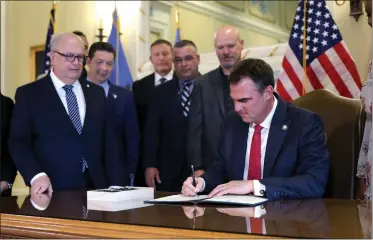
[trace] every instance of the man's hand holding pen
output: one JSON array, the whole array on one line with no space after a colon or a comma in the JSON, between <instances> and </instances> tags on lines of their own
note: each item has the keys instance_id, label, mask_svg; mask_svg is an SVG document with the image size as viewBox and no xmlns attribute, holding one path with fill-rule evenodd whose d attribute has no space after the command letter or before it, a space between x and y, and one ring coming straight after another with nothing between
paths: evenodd
<instances>
[{"instance_id":1,"label":"man's hand holding pen","mask_svg":"<svg viewBox=\"0 0 373 240\"><path fill-rule=\"evenodd\" d=\"M193 185L193 177L188 177L184 182L182 187L182 191L181 191L184 196L195 196L201 191L204 186L203 185L204 183L202 179L198 177L196 178L195 179L195 185Z\"/></svg>"},{"instance_id":2,"label":"man's hand holding pen","mask_svg":"<svg viewBox=\"0 0 373 240\"><path fill-rule=\"evenodd\" d=\"M204 207L190 206L182 206L184 213L185 214L187 218L191 219L195 219L196 217L200 217L204 215L205 209Z\"/></svg>"}]
</instances>

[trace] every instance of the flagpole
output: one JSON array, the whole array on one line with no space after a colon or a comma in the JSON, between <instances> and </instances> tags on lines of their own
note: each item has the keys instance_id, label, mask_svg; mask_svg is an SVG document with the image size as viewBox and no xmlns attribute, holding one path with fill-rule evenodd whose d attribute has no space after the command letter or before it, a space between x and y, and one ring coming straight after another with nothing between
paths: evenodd
<instances>
[{"instance_id":1,"label":"flagpole","mask_svg":"<svg viewBox=\"0 0 373 240\"><path fill-rule=\"evenodd\" d=\"M116 84L118 87L119 79L119 55L119 35L119 15L117 11L116 5L116 1L114 1L115 3L115 10L117 18L116 19L115 25L117 30L116 33L117 34L116 41L116 73Z\"/></svg>"},{"instance_id":2,"label":"flagpole","mask_svg":"<svg viewBox=\"0 0 373 240\"><path fill-rule=\"evenodd\" d=\"M55 35L56 31L56 23L55 25L56 19L56 5L57 1L54 0L53 3L52 7L54 10L54 15L53 28L53 32Z\"/></svg>"},{"instance_id":3,"label":"flagpole","mask_svg":"<svg viewBox=\"0 0 373 240\"><path fill-rule=\"evenodd\" d=\"M180 24L179 20L180 22L179 13L179 8L177 4L176 6L175 18L176 22L176 29L179 29L179 33L180 39L182 39L181 36L180 28Z\"/></svg>"},{"instance_id":4,"label":"flagpole","mask_svg":"<svg viewBox=\"0 0 373 240\"><path fill-rule=\"evenodd\" d=\"M306 28L306 15L307 11L306 8L307 0L304 0L304 14L303 19L304 23L303 36L303 73L302 90L302 96L305 95L306 89L307 74L306 69L307 60L306 57L306 46L307 48L306 37L307 33Z\"/></svg>"}]
</instances>

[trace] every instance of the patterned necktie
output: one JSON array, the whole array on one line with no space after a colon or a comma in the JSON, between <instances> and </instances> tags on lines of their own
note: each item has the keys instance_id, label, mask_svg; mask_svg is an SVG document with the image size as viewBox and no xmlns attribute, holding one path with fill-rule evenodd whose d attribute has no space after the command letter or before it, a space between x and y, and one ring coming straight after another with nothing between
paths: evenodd
<instances>
[{"instance_id":1,"label":"patterned necktie","mask_svg":"<svg viewBox=\"0 0 373 240\"><path fill-rule=\"evenodd\" d=\"M180 94L181 96L181 104L183 109L183 113L185 117L187 117L189 112L190 102L190 86L191 86L193 82L190 80L184 82L183 88Z\"/></svg>"},{"instance_id":2,"label":"patterned necktie","mask_svg":"<svg viewBox=\"0 0 373 240\"><path fill-rule=\"evenodd\" d=\"M258 124L254 126L254 133L252 138L250 152L249 159L249 163L248 180L257 180L261 179L261 131L263 127Z\"/></svg>"},{"instance_id":3,"label":"patterned necktie","mask_svg":"<svg viewBox=\"0 0 373 240\"><path fill-rule=\"evenodd\" d=\"M159 80L160 84L159 85L163 84L166 80L166 78L162 78L160 79Z\"/></svg>"},{"instance_id":4,"label":"patterned necktie","mask_svg":"<svg viewBox=\"0 0 373 240\"><path fill-rule=\"evenodd\" d=\"M79 109L76 96L72 90L73 86L71 85L66 85L62 88L65 90L66 94L66 98L69 115L70 118L75 128L79 134L80 135L82 131L82 125L79 112ZM84 158L82 160L82 172L84 172L88 166Z\"/></svg>"},{"instance_id":5,"label":"patterned necktie","mask_svg":"<svg viewBox=\"0 0 373 240\"><path fill-rule=\"evenodd\" d=\"M84 206L82 206L82 217L83 219L87 219L89 210Z\"/></svg>"}]
</instances>

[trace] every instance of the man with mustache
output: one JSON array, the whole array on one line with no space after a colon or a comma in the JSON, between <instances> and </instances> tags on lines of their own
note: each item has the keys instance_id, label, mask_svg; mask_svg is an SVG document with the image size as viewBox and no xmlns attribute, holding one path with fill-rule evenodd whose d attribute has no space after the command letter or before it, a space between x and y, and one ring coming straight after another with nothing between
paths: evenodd
<instances>
[{"instance_id":1,"label":"man with mustache","mask_svg":"<svg viewBox=\"0 0 373 240\"><path fill-rule=\"evenodd\" d=\"M138 155L139 133L136 109L133 95L131 91L115 85L108 81L112 73L114 66L116 54L115 50L110 43L102 42L96 42L91 45L88 54L87 64L89 68L87 80L92 82L100 86L104 89L108 105L108 114L110 117L111 124L114 126L119 148L119 155L125 170L122 174L126 176L124 185L133 185L135 175L138 162Z\"/></svg>"},{"instance_id":2,"label":"man with mustache","mask_svg":"<svg viewBox=\"0 0 373 240\"><path fill-rule=\"evenodd\" d=\"M232 100L230 99L228 77L232 70L241 60L241 53L245 42L241 38L237 28L230 26L224 26L217 30L214 39L214 45L220 64L218 68L209 72L197 79L191 98L192 106L190 110L187 138L187 158L190 165L194 165L197 177L201 175L204 171L212 162L217 155L218 151L218 146L223 122L225 115L234 109Z\"/></svg>"}]
</instances>

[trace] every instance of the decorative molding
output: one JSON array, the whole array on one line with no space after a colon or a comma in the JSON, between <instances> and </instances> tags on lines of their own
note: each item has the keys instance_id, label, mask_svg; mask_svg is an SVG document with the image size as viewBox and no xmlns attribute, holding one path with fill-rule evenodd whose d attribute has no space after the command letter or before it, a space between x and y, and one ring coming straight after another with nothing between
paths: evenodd
<instances>
[{"instance_id":1,"label":"decorative molding","mask_svg":"<svg viewBox=\"0 0 373 240\"><path fill-rule=\"evenodd\" d=\"M226 7L236 10L236 11L245 12L246 7L245 9L246 4L245 1L215 1L216 3L225 7Z\"/></svg>"},{"instance_id":2,"label":"decorative molding","mask_svg":"<svg viewBox=\"0 0 373 240\"><path fill-rule=\"evenodd\" d=\"M244 13L240 14L236 11L224 6L218 7L213 4L213 2L199 1L177 1L178 6L206 15L214 17L214 18L226 21L233 22L239 27L245 28L270 37L274 38L279 39L284 42L288 41L289 35L289 31L281 28L281 27L273 25L273 26L263 23L255 19L248 18ZM177 4L174 0L172 4Z\"/></svg>"},{"instance_id":3,"label":"decorative molding","mask_svg":"<svg viewBox=\"0 0 373 240\"><path fill-rule=\"evenodd\" d=\"M173 6L173 5L174 4L169 1L150 1L151 6L153 6L159 9L164 9L162 10L170 11Z\"/></svg>"},{"instance_id":4,"label":"decorative molding","mask_svg":"<svg viewBox=\"0 0 373 240\"><path fill-rule=\"evenodd\" d=\"M152 8L153 13L151 17L150 18L150 26L149 33L151 32L155 32L160 33L161 37L165 39L169 39L170 35L169 18L172 6L172 4L167 2L168 1L151 1L150 4L150 8ZM159 15L156 14L159 13Z\"/></svg>"}]
</instances>

